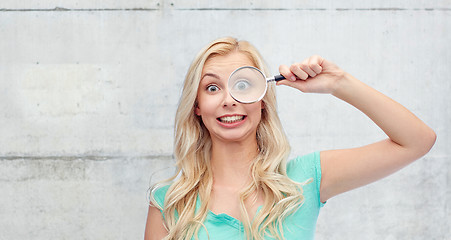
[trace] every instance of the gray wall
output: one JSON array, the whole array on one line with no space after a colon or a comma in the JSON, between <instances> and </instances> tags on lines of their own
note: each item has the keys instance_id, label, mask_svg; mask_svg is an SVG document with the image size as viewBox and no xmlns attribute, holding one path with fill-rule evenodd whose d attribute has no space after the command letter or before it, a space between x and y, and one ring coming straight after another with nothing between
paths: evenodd
<instances>
[{"instance_id":1,"label":"gray wall","mask_svg":"<svg viewBox=\"0 0 451 240\"><path fill-rule=\"evenodd\" d=\"M450 236L451 214L450 172L451 138L448 126L451 122L451 46L451 1L400 1L269 1L192 1L136 0L98 1L54 0L32 1L1 0L0 8L0 239L142 239L147 212L147 189L150 183L168 176L172 171L172 140L174 115L184 75L196 52L203 46L217 37L230 35L251 41L260 49L273 73L277 73L278 65L299 61L312 54L319 54L333 61L356 77L400 102L431 126L438 133L438 140L429 154L401 171L378 182L331 199L322 210L318 224L317 239L444 239ZM280 115L293 147L293 156L318 150L358 146L382 139L384 135L368 118L350 106L330 96L300 93L286 87L278 87Z\"/></svg>"}]
</instances>

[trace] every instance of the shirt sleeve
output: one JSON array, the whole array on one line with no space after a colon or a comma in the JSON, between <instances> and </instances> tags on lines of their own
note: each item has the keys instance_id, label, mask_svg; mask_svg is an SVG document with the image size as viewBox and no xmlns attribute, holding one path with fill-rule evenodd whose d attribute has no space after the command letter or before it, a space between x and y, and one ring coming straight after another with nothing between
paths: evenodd
<instances>
[{"instance_id":1,"label":"shirt sleeve","mask_svg":"<svg viewBox=\"0 0 451 240\"><path fill-rule=\"evenodd\" d=\"M161 209L164 209L164 202L165 196L169 188L169 185L164 186L158 187L157 187L152 194L151 197L153 197L158 204Z\"/></svg>"},{"instance_id":2,"label":"shirt sleeve","mask_svg":"<svg viewBox=\"0 0 451 240\"><path fill-rule=\"evenodd\" d=\"M314 192L316 200L320 207L324 206L325 203L320 202L320 195L321 173L321 169L320 152L315 152L290 160L287 165L287 174L289 178L295 181L300 183L307 182L308 184L307 183L304 188Z\"/></svg>"}]
</instances>

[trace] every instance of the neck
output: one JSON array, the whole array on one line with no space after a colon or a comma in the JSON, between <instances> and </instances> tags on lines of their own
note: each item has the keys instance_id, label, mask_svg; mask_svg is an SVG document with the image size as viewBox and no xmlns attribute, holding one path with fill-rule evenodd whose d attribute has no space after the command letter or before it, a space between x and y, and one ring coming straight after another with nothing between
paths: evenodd
<instances>
[{"instance_id":1,"label":"neck","mask_svg":"<svg viewBox=\"0 0 451 240\"><path fill-rule=\"evenodd\" d=\"M252 160L258 155L258 147L256 139L252 139L251 141L239 142L231 142L213 141L212 145L211 164L215 185L225 185L231 187L236 187L241 188L251 180L251 168Z\"/></svg>"}]
</instances>

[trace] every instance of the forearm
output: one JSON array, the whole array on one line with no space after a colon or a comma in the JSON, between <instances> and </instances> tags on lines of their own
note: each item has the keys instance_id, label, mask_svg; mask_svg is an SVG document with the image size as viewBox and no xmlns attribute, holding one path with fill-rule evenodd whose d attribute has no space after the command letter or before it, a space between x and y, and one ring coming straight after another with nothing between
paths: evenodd
<instances>
[{"instance_id":1,"label":"forearm","mask_svg":"<svg viewBox=\"0 0 451 240\"><path fill-rule=\"evenodd\" d=\"M345 77L337 81L336 86L332 94L354 106L365 114L377 124L388 136L392 141L405 149L416 155L423 155L429 151L435 141L435 132L403 106L348 74L345 74Z\"/></svg>"}]
</instances>

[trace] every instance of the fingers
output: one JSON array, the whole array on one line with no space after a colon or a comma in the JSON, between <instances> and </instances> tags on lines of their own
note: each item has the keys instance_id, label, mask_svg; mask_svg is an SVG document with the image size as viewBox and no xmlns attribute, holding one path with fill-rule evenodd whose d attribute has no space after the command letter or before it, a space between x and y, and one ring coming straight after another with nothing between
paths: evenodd
<instances>
[{"instance_id":1,"label":"fingers","mask_svg":"<svg viewBox=\"0 0 451 240\"><path fill-rule=\"evenodd\" d=\"M320 74L322 71L322 66L324 59L321 57L317 55L312 55L308 60L308 65L309 69L310 69L317 74Z\"/></svg>"},{"instance_id":2,"label":"fingers","mask_svg":"<svg viewBox=\"0 0 451 240\"><path fill-rule=\"evenodd\" d=\"M323 58L317 55L315 55L310 57L299 63L295 63L293 64L289 67L285 65L281 65L279 68L279 72L287 79L293 81L297 79L305 80L310 77L314 77L321 73L322 71L322 66L321 66L324 60Z\"/></svg>"},{"instance_id":3,"label":"fingers","mask_svg":"<svg viewBox=\"0 0 451 240\"><path fill-rule=\"evenodd\" d=\"M279 70L280 74L284 76L287 80L294 81L296 80L296 76L292 73L289 67L285 65L280 65Z\"/></svg>"},{"instance_id":4,"label":"fingers","mask_svg":"<svg viewBox=\"0 0 451 240\"><path fill-rule=\"evenodd\" d=\"M290 68L291 72L292 72L302 80L306 80L312 72L313 71L310 71L306 65L305 61L301 63L296 63L291 65Z\"/></svg>"}]
</instances>

